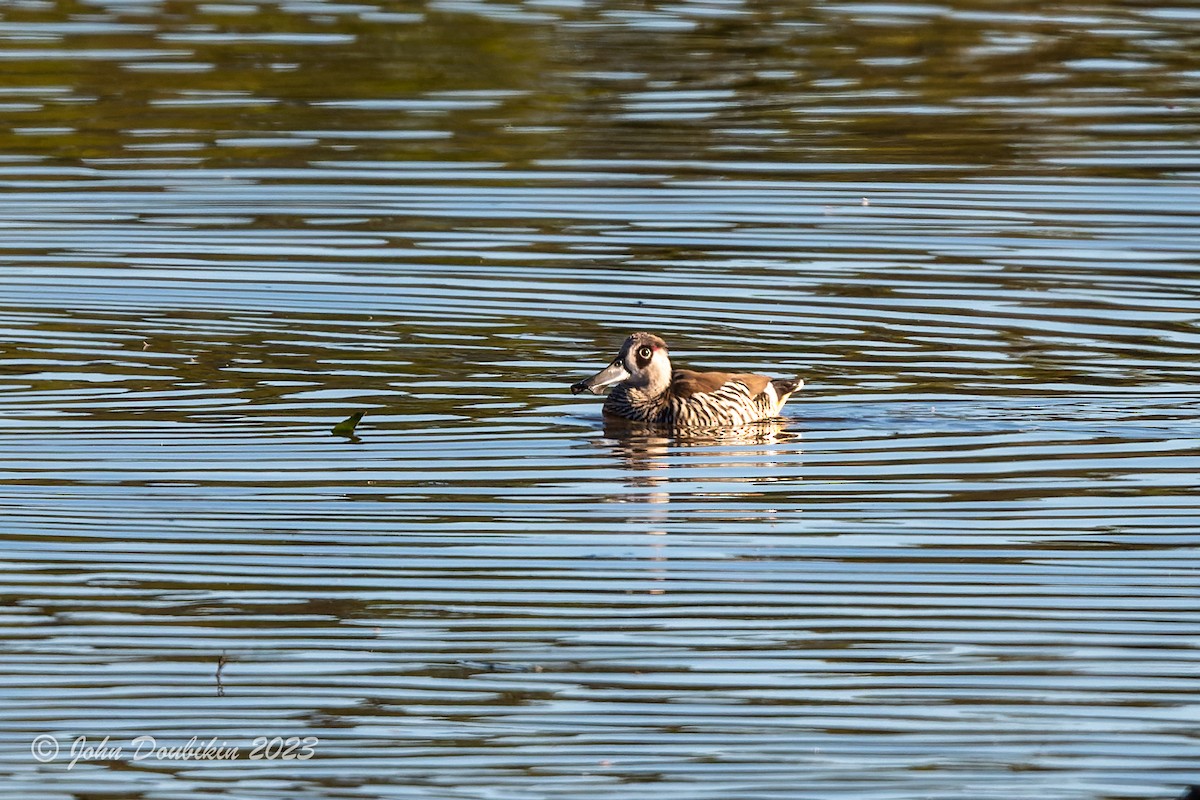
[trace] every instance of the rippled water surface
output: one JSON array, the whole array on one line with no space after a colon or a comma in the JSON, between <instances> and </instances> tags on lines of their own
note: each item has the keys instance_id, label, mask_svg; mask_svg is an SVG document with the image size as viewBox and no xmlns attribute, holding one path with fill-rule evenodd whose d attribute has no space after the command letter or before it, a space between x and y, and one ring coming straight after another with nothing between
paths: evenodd
<instances>
[{"instance_id":1,"label":"rippled water surface","mask_svg":"<svg viewBox=\"0 0 1200 800\"><path fill-rule=\"evenodd\" d=\"M1200 14L1189 4L617 2L29 2L0 3L0 592L0 783L9 797L538 799L1165 798L1200 780L1200 500ZM665 336L677 364L806 378L785 420L721 438L672 437L605 426L597 398L572 397L566 387L604 365L631 329ZM145 734L168 748L197 737L242 748L238 759L135 758L131 740ZM316 737L311 759L249 758L255 737ZM125 752L71 756L79 736ZM330 429L355 411L366 412L353 437ZM56 737L58 757L30 751L37 735Z\"/></svg>"}]
</instances>

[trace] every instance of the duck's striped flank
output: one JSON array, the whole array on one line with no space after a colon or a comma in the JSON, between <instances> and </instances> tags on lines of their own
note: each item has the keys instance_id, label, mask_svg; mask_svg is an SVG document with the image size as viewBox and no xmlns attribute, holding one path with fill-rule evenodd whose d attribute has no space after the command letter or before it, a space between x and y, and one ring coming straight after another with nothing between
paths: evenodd
<instances>
[{"instance_id":1,"label":"duck's striped flank","mask_svg":"<svg viewBox=\"0 0 1200 800\"><path fill-rule=\"evenodd\" d=\"M712 428L743 425L756 421L776 416L779 399L776 391L765 391L752 397L749 388L739 381L733 380L713 392L694 394L685 398L667 392L657 397L650 397L631 391L624 385L616 387L609 396L604 407L605 413L633 420L671 426Z\"/></svg>"}]
</instances>

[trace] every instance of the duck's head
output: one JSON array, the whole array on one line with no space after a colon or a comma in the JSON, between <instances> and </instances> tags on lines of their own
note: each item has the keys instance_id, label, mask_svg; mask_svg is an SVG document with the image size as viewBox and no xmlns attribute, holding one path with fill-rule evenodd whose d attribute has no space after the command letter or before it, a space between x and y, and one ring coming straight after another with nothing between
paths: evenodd
<instances>
[{"instance_id":1,"label":"duck's head","mask_svg":"<svg viewBox=\"0 0 1200 800\"><path fill-rule=\"evenodd\" d=\"M637 388L651 395L656 395L666 390L670 383L672 371L666 343L659 337L649 333L639 332L630 335L623 344L617 356L612 363L595 375L572 386L571 390L574 395L588 390L593 394L601 394L604 388L623 383L632 388Z\"/></svg>"}]
</instances>

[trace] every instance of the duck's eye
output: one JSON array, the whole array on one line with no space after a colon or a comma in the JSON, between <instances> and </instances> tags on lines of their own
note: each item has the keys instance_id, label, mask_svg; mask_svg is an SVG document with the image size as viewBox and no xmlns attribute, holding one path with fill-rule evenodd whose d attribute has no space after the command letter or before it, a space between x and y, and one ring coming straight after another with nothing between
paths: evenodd
<instances>
[{"instance_id":1,"label":"duck's eye","mask_svg":"<svg viewBox=\"0 0 1200 800\"><path fill-rule=\"evenodd\" d=\"M642 359L648 359L652 356L653 352L651 348L643 346L638 351L638 356Z\"/></svg>"}]
</instances>

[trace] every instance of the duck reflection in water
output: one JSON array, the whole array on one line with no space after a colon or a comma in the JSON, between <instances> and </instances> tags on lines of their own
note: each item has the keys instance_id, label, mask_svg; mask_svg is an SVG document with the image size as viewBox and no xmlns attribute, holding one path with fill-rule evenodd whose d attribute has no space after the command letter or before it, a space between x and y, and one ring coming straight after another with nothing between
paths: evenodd
<instances>
[{"instance_id":1,"label":"duck reflection in water","mask_svg":"<svg viewBox=\"0 0 1200 800\"><path fill-rule=\"evenodd\" d=\"M612 448L632 471L630 485L652 486L665 482L666 478L662 473L669 469L672 450L682 455L685 451L711 449L712 460L697 460L701 453L691 453L688 463L680 466L730 469L747 468L768 470L780 465L775 459L785 454L795 455L802 436L800 432L788 429L791 421L784 418L776 418L733 428L702 429L696 428L673 429L607 416L604 420L604 444ZM753 479L743 476L731 476L725 480L767 482L773 481L771 476L757 475ZM761 461L746 461L747 457L765 459ZM722 463L722 456L732 460Z\"/></svg>"},{"instance_id":2,"label":"duck reflection in water","mask_svg":"<svg viewBox=\"0 0 1200 800\"><path fill-rule=\"evenodd\" d=\"M757 494L751 486L780 481L792 480L794 476L782 474L780 459L794 459L798 454L802 433L788 429L791 420L773 419L734 428L716 428L709 432L699 428L668 429L605 416L604 438L600 441L618 455L630 470L624 485L632 487L665 487L670 481L699 480L737 486L739 491L707 491L705 497L750 497ZM649 499L650 503L668 503L670 492L655 492ZM709 475L719 470L720 477L702 477L697 471ZM687 491L694 496L695 487Z\"/></svg>"},{"instance_id":3,"label":"duck reflection in water","mask_svg":"<svg viewBox=\"0 0 1200 800\"><path fill-rule=\"evenodd\" d=\"M794 470L801 433L787 430L788 420L775 419L733 429L665 431L661 428L612 417L606 418L602 443L612 449L628 467L624 482L629 490L611 495L610 502L630 504L628 520L656 540L644 557L655 565L646 576L652 580L646 594L667 595L671 578L669 537L664 535L674 530L692 531L697 523L706 529L716 524L722 531L761 530L764 523L779 522L778 495L767 491L764 484L797 480ZM672 511L673 498L683 505Z\"/></svg>"}]
</instances>

